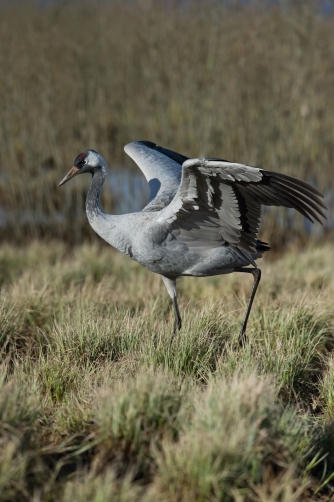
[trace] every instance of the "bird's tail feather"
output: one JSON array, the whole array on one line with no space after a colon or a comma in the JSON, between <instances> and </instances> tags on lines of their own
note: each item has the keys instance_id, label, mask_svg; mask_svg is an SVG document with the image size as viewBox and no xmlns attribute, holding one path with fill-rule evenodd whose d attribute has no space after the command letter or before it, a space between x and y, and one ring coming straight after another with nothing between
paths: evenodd
<instances>
[{"instance_id":1,"label":"bird's tail feather","mask_svg":"<svg viewBox=\"0 0 334 502\"><path fill-rule=\"evenodd\" d=\"M265 252L270 250L271 249L269 245L263 241L257 240L256 243L256 250L260 252Z\"/></svg>"}]
</instances>

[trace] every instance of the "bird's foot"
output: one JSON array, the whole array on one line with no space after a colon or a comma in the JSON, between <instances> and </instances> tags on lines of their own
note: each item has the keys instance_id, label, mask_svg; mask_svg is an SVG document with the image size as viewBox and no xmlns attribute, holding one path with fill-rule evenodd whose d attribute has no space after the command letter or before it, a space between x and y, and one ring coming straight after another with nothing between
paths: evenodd
<instances>
[{"instance_id":1,"label":"bird's foot","mask_svg":"<svg viewBox=\"0 0 334 502\"><path fill-rule=\"evenodd\" d=\"M239 334L238 338L238 342L240 347L244 348L247 342L247 337L245 331L242 329Z\"/></svg>"}]
</instances>

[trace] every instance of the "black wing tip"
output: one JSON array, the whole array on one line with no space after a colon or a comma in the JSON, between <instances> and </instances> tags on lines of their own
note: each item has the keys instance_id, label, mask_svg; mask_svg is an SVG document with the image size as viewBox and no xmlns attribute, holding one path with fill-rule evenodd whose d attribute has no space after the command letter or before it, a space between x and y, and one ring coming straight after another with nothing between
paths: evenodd
<instances>
[{"instance_id":1,"label":"black wing tip","mask_svg":"<svg viewBox=\"0 0 334 502\"><path fill-rule=\"evenodd\" d=\"M146 140L138 140L140 141L136 141L136 143L140 143L140 144L148 147L152 149L155 149L156 148L156 144L153 142Z\"/></svg>"},{"instance_id":2,"label":"black wing tip","mask_svg":"<svg viewBox=\"0 0 334 502\"><path fill-rule=\"evenodd\" d=\"M284 173L280 173L275 171L269 171L264 169L260 169L260 171L264 174L275 177L282 179L280 180L285 180L293 182L311 192L321 198L324 198L324 195L312 185L310 183L303 180L297 177L292 175L288 175Z\"/></svg>"},{"instance_id":3,"label":"black wing tip","mask_svg":"<svg viewBox=\"0 0 334 502\"><path fill-rule=\"evenodd\" d=\"M181 166L185 161L189 159L189 157L185 156L184 155L169 149L159 146L153 142L145 140L141 140L136 142L151 149L159 152L177 163Z\"/></svg>"},{"instance_id":4,"label":"black wing tip","mask_svg":"<svg viewBox=\"0 0 334 502\"><path fill-rule=\"evenodd\" d=\"M203 160L210 161L219 161L221 162L234 163L229 160L220 158L206 158Z\"/></svg>"},{"instance_id":5,"label":"black wing tip","mask_svg":"<svg viewBox=\"0 0 334 502\"><path fill-rule=\"evenodd\" d=\"M284 204L285 207L292 207L302 214L313 223L315 220L322 225L327 218L323 210L329 210L323 201L324 195L309 183L296 177L272 171L267 171L261 169L261 171L268 179L267 183L277 188L276 186L276 182L281 185L287 190L286 194L282 191L281 197L288 199L286 195L288 195L292 205ZM291 190L297 193L292 193L293 197L291 200L291 194Z\"/></svg>"}]
</instances>

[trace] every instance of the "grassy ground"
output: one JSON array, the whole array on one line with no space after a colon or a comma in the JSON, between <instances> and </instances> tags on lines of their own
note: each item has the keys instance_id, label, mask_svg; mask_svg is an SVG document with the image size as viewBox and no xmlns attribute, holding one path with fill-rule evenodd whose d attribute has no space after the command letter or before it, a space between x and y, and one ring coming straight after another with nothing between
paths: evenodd
<instances>
[{"instance_id":1,"label":"grassy ground","mask_svg":"<svg viewBox=\"0 0 334 502\"><path fill-rule=\"evenodd\" d=\"M0 246L0 316L1 370L0 417L0 501L7 501L171 501L280 501L331 500L334 465L334 412L333 311L334 277L331 246L292 251L276 261L262 260L263 277L249 324L249 345L244 349L238 349L237 339L251 280L238 274L207 279L184 279L178 284L184 326L169 351L166 346L173 325L170 303L160 278L108 248L85 244L70 251L61 243L43 244L36 242L22 249L7 245Z\"/></svg>"},{"instance_id":2,"label":"grassy ground","mask_svg":"<svg viewBox=\"0 0 334 502\"><path fill-rule=\"evenodd\" d=\"M0 2L0 111L0 223L7 239L23 242L26 237L60 237L78 243L91 234L83 209L88 180L78 179L63 190L57 190L57 185L71 166L76 155L88 147L100 151L108 161L111 171L135 166L122 150L129 141L147 139L190 156L218 157L291 174L308 180L325 194L332 226L334 221L333 180L334 144L334 16L321 16L316 1L286 2L212 0L202 1L140 0L103 2L70 0L45 3L25 0ZM263 227L271 243L285 239L287 226L294 228L294 234L305 235L304 220L286 212L283 226L281 216L266 217ZM103 193L103 206L107 212L113 211L114 193L106 186ZM127 193L123 186L120 193Z\"/></svg>"}]
</instances>

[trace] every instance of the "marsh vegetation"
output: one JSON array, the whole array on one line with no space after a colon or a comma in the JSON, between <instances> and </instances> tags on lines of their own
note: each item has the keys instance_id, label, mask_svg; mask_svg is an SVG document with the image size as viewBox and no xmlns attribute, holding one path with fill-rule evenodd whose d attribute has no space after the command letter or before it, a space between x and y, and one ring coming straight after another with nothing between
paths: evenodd
<instances>
[{"instance_id":1,"label":"marsh vegetation","mask_svg":"<svg viewBox=\"0 0 334 502\"><path fill-rule=\"evenodd\" d=\"M252 2L243 6L237 2L146 2L53 2L42 7L26 0L1 4L0 29L0 153L0 229L7 238L21 243L27 236L60 238L77 243L91 236L84 212L84 204L87 180L78 180L65 190L56 190L58 183L71 166L76 155L88 147L100 151L108 161L112 172L137 170L122 150L129 141L147 139L193 157L218 157L295 175L313 183L326 195L330 225L334 224L333 178L334 146L334 22L333 17L321 16L315 2L286 3L269 8L267 2ZM302 240L310 231L302 217L275 211L268 215L262 228L265 237L275 244L286 240L286 234ZM104 189L103 206L110 213L119 199L139 199L138 190L126 191L127 177L124 182ZM146 195L141 192L142 204Z\"/></svg>"},{"instance_id":2,"label":"marsh vegetation","mask_svg":"<svg viewBox=\"0 0 334 502\"><path fill-rule=\"evenodd\" d=\"M334 467L333 254L329 236L333 223L334 99L334 18L321 16L314 2L282 4L223 2L59 2L42 4L20 1L0 4L0 356L0 501L69 502L194 502L294 502L334 500ZM237 339L252 281L238 274L204 279L184 279L177 285L184 324L170 349L166 346L174 323L170 303L160 278L102 244L89 227L83 209L88 180L79 178L62 190L55 188L79 152L89 147L99 151L110 161L115 189L105 186L102 204L108 213L146 200L123 149L124 144L137 139L148 139L191 156L221 157L299 176L323 190L330 217L324 231L311 231L301 216L284 210L266 212L260 235L275 247L261 263L263 277L250 318L248 346L240 350Z\"/></svg>"}]
</instances>

